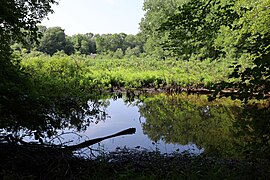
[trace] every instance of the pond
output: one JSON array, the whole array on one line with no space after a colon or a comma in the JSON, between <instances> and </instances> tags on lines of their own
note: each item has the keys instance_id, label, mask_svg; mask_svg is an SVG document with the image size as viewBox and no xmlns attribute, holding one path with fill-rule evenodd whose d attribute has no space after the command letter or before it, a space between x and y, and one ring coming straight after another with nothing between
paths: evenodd
<instances>
[{"instance_id":1,"label":"pond","mask_svg":"<svg viewBox=\"0 0 270 180\"><path fill-rule=\"evenodd\" d=\"M32 142L68 146L82 143L90 139L98 138L113 134L129 128L136 128L135 134L125 135L107 139L89 147L74 152L78 156L91 157L101 153L106 153L120 149L134 149L142 151L156 151L165 154L179 153L195 156L201 155L219 157L251 157L268 158L270 141L269 140L270 124L269 100L261 102L254 102L249 105L243 106L240 101L232 100L228 98L223 98L210 102L207 100L207 96L201 95L173 94L161 94L152 95L138 95L137 97L125 95L119 95L113 94L104 98L91 99L83 103L64 103L65 110L61 109L56 111L56 107L52 108L54 111L48 115L46 122L42 128L39 123L31 130L27 127L20 126L17 130L10 128L3 128L0 133L5 134L10 134L15 133L14 137L18 137L25 142ZM47 121L49 116L51 121ZM67 107L68 104L73 106Z\"/></svg>"},{"instance_id":2,"label":"pond","mask_svg":"<svg viewBox=\"0 0 270 180\"><path fill-rule=\"evenodd\" d=\"M92 150L96 150L100 153L101 152L108 152L123 148L132 149L152 151L157 151L163 153L180 153L184 152L193 155L198 155L203 152L203 148L198 148L195 143L190 142L186 144L172 143L168 143L162 138L154 140L149 137L143 128L146 123L146 119L140 113L139 107L141 107L142 103L137 104L137 102L124 102L124 99L120 98L116 99L110 99L104 100L107 107L102 107L103 111L107 114L101 121L96 118L92 119L92 123L87 127L85 131L80 132L76 132L76 129L65 129L62 135L53 141L54 144L58 144L60 142L66 144L77 144L84 141L91 139L102 137L113 134L120 131L131 127L136 129L136 133L131 135L125 135L118 137L111 138L103 141L91 147ZM84 155L89 155L90 152L85 149L84 151ZM97 153L91 152L95 154Z\"/></svg>"}]
</instances>

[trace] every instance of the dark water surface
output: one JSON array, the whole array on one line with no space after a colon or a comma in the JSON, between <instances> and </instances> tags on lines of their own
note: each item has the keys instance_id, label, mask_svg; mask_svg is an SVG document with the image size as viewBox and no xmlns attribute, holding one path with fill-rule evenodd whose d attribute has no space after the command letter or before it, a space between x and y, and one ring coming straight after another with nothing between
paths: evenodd
<instances>
[{"instance_id":1,"label":"dark water surface","mask_svg":"<svg viewBox=\"0 0 270 180\"><path fill-rule=\"evenodd\" d=\"M208 102L207 96L198 95L176 94L158 94L156 95L141 95L137 98L125 96L121 97L111 96L107 98L100 98L83 102L79 101L65 99L65 103L57 102L51 109L50 114L44 114L45 120L40 123L33 121L14 126L13 123L6 128L2 128L0 132L0 137L4 137L8 134L13 136L13 139L20 139L27 142L32 142L66 146L78 144L91 139L107 136L129 128L136 128L136 133L131 135L125 135L108 139L92 146L76 152L85 157L89 157L93 154L105 153L121 149L132 149L152 151L157 151L163 153L183 153L191 155L202 155L218 157L250 157L269 158L270 150L270 119L269 100L259 102L255 101L245 106L240 102L226 98L218 99L212 102ZM2 121L8 125L9 121ZM3 143L6 139L0 139Z\"/></svg>"}]
</instances>

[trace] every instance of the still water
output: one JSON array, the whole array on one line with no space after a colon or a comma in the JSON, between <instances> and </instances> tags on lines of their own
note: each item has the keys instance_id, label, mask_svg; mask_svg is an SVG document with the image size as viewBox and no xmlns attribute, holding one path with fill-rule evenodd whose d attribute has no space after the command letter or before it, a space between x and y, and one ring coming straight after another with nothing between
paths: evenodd
<instances>
[{"instance_id":1,"label":"still water","mask_svg":"<svg viewBox=\"0 0 270 180\"><path fill-rule=\"evenodd\" d=\"M182 153L192 155L201 155L215 157L247 157L270 158L270 100L260 101L254 101L244 105L239 101L223 98L210 102L207 100L207 96L198 95L176 94L159 94L155 95L141 95L138 97L118 96L99 97L88 100L88 98L83 101L74 99L66 99L62 104L61 100L50 107L50 111L45 111L44 120L24 122L15 124L6 122L7 127L0 130L0 137L4 137L10 134L14 138L33 143L65 146L76 145L91 139L107 136L129 128L136 128L136 133L131 135L125 135L107 139L90 147L76 153L87 157L93 154L104 153L121 149L131 149L151 151L157 151L163 153ZM0 142L4 142L6 138L2 138Z\"/></svg>"},{"instance_id":2,"label":"still water","mask_svg":"<svg viewBox=\"0 0 270 180\"><path fill-rule=\"evenodd\" d=\"M162 153L183 153L193 155L198 155L203 152L203 148L198 148L192 141L186 144L172 143L168 143L164 140L161 139L157 140L153 140L144 132L143 127L146 123L146 119L139 113L139 108L142 104L141 103L137 104L136 103L124 102L124 99L120 98L114 100L112 99L104 100L108 106L107 107L103 107L103 111L106 112L106 118L101 121L97 121L96 119L93 119L93 123L90 124L84 132L78 132L74 129L67 129L63 131L64 134L59 137L60 139L55 139L53 142L57 144L61 140L61 143L68 145L73 144L77 144L84 141L95 138L102 137L113 134L120 131L131 127L136 129L136 133L131 135L125 135L105 140L97 144L92 146L91 149L96 150L100 152L107 152L114 151L120 148L154 151L158 151ZM84 152L85 154L89 153L86 148Z\"/></svg>"}]
</instances>

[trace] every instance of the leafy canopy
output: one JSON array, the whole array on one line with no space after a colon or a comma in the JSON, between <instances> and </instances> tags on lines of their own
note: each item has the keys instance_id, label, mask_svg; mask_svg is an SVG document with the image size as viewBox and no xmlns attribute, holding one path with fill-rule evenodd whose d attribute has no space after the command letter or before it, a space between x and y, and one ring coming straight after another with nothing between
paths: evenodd
<instances>
[{"instance_id":1,"label":"leafy canopy","mask_svg":"<svg viewBox=\"0 0 270 180\"><path fill-rule=\"evenodd\" d=\"M36 39L38 37L37 30L38 30L37 25L43 19L46 17L48 13L52 13L51 4L57 3L56 0L1 0L0 13L0 44L1 42L0 48L1 54L6 53L2 50L8 50L8 47L11 40L21 40L27 33L31 34L32 39ZM28 31L22 31L22 29L26 30Z\"/></svg>"},{"instance_id":2,"label":"leafy canopy","mask_svg":"<svg viewBox=\"0 0 270 180\"><path fill-rule=\"evenodd\" d=\"M30 78L22 72L18 63L18 57L13 56L10 46L11 42L18 41L18 42L22 41L24 36L29 35L32 40L36 40L39 36L37 32L37 23L40 23L42 19L46 17L48 13L53 12L50 5L57 3L56 0L0 0L0 15L0 116L0 126L5 127L19 127L19 122L26 126L31 125L27 123L32 120L36 120L35 126L39 127L37 120L47 120L42 119L42 114L37 110L42 110L43 108L40 102L43 98L39 99L36 94L35 87L32 83ZM35 107L35 110L34 110L30 107ZM33 126L28 128L32 130Z\"/></svg>"},{"instance_id":3,"label":"leafy canopy","mask_svg":"<svg viewBox=\"0 0 270 180\"><path fill-rule=\"evenodd\" d=\"M166 21L159 26L158 31L168 35L167 40L161 43L164 50L167 50L174 55L186 60L193 59L204 60L209 58L213 60L223 61L227 61L235 64L233 73L229 77L234 79L227 82L223 82L215 87L218 91L225 88L233 88L238 90L237 98L248 100L254 96L259 99L263 98L265 94L269 93L270 89L270 83L269 79L270 75L269 65L270 65L269 55L270 32L269 28L270 20L270 0L259 0L255 1L247 0L193 0L179 6L176 12L168 17ZM248 65L242 65L246 63Z\"/></svg>"}]
</instances>

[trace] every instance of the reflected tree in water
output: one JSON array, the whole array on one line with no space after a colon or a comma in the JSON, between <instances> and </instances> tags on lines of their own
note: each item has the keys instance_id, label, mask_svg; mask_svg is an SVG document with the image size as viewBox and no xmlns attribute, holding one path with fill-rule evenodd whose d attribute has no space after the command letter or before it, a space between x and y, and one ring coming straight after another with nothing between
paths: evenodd
<instances>
[{"instance_id":1,"label":"reflected tree in water","mask_svg":"<svg viewBox=\"0 0 270 180\"><path fill-rule=\"evenodd\" d=\"M41 143L43 143L46 138L52 138L58 135L59 130L70 129L76 129L77 132L83 131L92 123L96 123L96 124L100 121L104 121L109 116L106 112L106 108L109 104L109 100L99 100L100 97L96 95L90 95L67 97L62 95L54 98L50 97L45 98L40 100L41 102L35 100L33 103L24 105L20 104L20 107L13 107L14 111L8 111L4 109L1 109L0 122L0 128L2 132L2 137L8 136L12 137L9 141L19 142L25 137L33 137ZM32 101L28 100L26 101L22 101L28 103Z\"/></svg>"},{"instance_id":2,"label":"reflected tree in water","mask_svg":"<svg viewBox=\"0 0 270 180\"><path fill-rule=\"evenodd\" d=\"M226 104L222 105L221 102L216 101L216 102L209 103L206 98L195 95L166 95L162 94L145 99L144 104L140 106L140 113L146 118L146 122L143 125L144 132L154 141L163 140L167 143L175 143L182 144L195 143L196 145L205 149L205 153L209 155L222 156L233 156L237 154L238 140L234 137L235 131L234 126L237 116L237 112L240 109L237 104L230 101L231 105Z\"/></svg>"},{"instance_id":3,"label":"reflected tree in water","mask_svg":"<svg viewBox=\"0 0 270 180\"><path fill-rule=\"evenodd\" d=\"M241 142L242 149L245 149L244 153L249 157L270 158L270 109L269 107L270 103L269 99L261 103L255 103L246 105L239 118L239 121L236 122L236 127L238 128L238 132L237 134L240 139L241 137Z\"/></svg>"}]
</instances>

